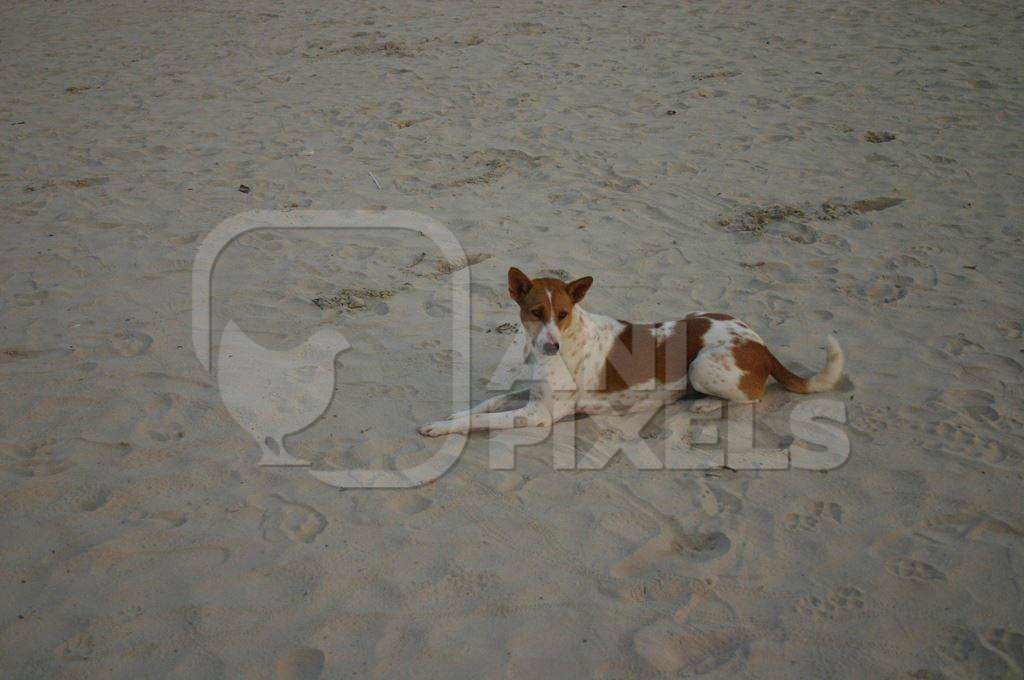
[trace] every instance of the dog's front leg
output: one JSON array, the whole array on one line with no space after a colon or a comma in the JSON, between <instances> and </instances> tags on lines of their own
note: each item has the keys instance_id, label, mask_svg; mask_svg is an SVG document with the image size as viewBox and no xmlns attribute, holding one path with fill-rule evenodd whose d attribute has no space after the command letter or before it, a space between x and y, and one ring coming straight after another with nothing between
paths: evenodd
<instances>
[{"instance_id":1,"label":"dog's front leg","mask_svg":"<svg viewBox=\"0 0 1024 680\"><path fill-rule=\"evenodd\" d=\"M465 411L459 411L448 417L446 420L452 420L471 415L482 413L491 413L506 410L522 398L528 397L530 393L529 389L522 390L501 394L483 401L470 409Z\"/></svg>"},{"instance_id":2,"label":"dog's front leg","mask_svg":"<svg viewBox=\"0 0 1024 680\"><path fill-rule=\"evenodd\" d=\"M433 437L457 433L466 433L476 430L491 430L508 429L520 427L545 427L551 425L552 419L550 411L540 402L531 402L522 408L510 411L491 413L478 413L458 416L446 421L439 421L419 428L419 432L424 435Z\"/></svg>"}]
</instances>

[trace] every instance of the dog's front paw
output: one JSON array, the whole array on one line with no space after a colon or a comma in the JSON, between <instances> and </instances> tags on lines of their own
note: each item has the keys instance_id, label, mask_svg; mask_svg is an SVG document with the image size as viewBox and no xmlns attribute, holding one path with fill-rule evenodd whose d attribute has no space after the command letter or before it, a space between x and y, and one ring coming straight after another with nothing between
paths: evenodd
<instances>
[{"instance_id":1,"label":"dog's front paw","mask_svg":"<svg viewBox=\"0 0 1024 680\"><path fill-rule=\"evenodd\" d=\"M453 423L450 421L437 421L417 428L420 435L431 437L437 437L449 434L454 431L452 428Z\"/></svg>"}]
</instances>

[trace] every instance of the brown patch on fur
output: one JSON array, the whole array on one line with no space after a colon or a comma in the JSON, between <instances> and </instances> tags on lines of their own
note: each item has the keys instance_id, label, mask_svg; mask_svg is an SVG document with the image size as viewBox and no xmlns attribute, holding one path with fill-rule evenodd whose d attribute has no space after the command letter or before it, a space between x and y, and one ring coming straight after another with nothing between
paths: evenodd
<instances>
[{"instance_id":1,"label":"brown patch on fur","mask_svg":"<svg viewBox=\"0 0 1024 680\"><path fill-rule=\"evenodd\" d=\"M520 270L512 266L508 272L508 285L510 297L517 302L521 302L522 299L532 286L532 282L528 276Z\"/></svg>"},{"instance_id":2,"label":"brown patch on fur","mask_svg":"<svg viewBox=\"0 0 1024 680\"><path fill-rule=\"evenodd\" d=\"M739 384L739 389L751 400L758 400L764 395L768 376L774 377L787 391L803 394L809 393L807 385L808 381L785 368L764 345L748 340L733 346L732 351L737 367L744 372Z\"/></svg>"},{"instance_id":3,"label":"brown patch on fur","mask_svg":"<svg viewBox=\"0 0 1024 680\"><path fill-rule=\"evenodd\" d=\"M771 369L770 362L771 356L765 346L753 340L747 340L732 346L732 353L737 367L744 372L737 387L752 401L759 400L764 394L768 377Z\"/></svg>"},{"instance_id":4,"label":"brown patch on fur","mask_svg":"<svg viewBox=\"0 0 1024 680\"><path fill-rule=\"evenodd\" d=\"M583 299L593 281L592 277L583 277L567 283L558 279L542 277L532 280L518 269L513 267L508 271L509 295L520 305L520 317L524 327L532 332L553 319L561 331L565 331L570 325L572 320L572 308Z\"/></svg>"},{"instance_id":5,"label":"brown patch on fur","mask_svg":"<svg viewBox=\"0 0 1024 680\"><path fill-rule=\"evenodd\" d=\"M674 383L686 376L689 365L703 346L703 337L711 325L711 320L703 317L689 317L677 323L673 334L662 340L657 340L651 332L664 324L632 324L627 322L606 357L601 392L620 392L653 379L660 384Z\"/></svg>"},{"instance_id":6,"label":"brown patch on fur","mask_svg":"<svg viewBox=\"0 0 1024 680\"><path fill-rule=\"evenodd\" d=\"M539 278L532 281L532 286L520 302L520 313L522 324L537 324L542 325L554 320L558 327L564 331L572 321L572 308L575 304L564 282L551 278Z\"/></svg>"},{"instance_id":7,"label":"brown patch on fur","mask_svg":"<svg viewBox=\"0 0 1024 680\"><path fill-rule=\"evenodd\" d=\"M807 386L808 380L793 373L786 368L766 348L765 350L768 356L770 373L786 390L797 393L804 394L810 393Z\"/></svg>"}]
</instances>

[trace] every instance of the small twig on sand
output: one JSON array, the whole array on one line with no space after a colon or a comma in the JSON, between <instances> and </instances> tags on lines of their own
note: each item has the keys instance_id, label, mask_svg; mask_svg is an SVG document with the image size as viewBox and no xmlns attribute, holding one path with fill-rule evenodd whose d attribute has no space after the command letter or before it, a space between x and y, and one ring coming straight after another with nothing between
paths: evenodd
<instances>
[{"instance_id":1,"label":"small twig on sand","mask_svg":"<svg viewBox=\"0 0 1024 680\"><path fill-rule=\"evenodd\" d=\"M381 184L372 172L373 171L368 171L368 173L375 185L378 190L382 190Z\"/></svg>"}]
</instances>

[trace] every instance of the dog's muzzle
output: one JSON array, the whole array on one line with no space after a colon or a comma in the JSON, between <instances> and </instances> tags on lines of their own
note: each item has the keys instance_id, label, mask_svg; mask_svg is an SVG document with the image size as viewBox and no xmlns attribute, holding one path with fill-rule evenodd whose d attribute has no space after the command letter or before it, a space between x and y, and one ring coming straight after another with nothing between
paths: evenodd
<instances>
[{"instance_id":1,"label":"dog's muzzle","mask_svg":"<svg viewBox=\"0 0 1024 680\"><path fill-rule=\"evenodd\" d=\"M550 356L556 355L559 352L560 346L558 343L548 342L543 344L542 349L543 354Z\"/></svg>"}]
</instances>

